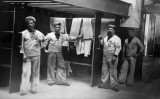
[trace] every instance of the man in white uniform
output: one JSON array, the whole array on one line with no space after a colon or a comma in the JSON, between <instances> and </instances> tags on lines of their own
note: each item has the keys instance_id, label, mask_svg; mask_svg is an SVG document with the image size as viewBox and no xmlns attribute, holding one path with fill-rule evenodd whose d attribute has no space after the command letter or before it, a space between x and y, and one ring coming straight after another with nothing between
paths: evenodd
<instances>
[{"instance_id":1,"label":"man in white uniform","mask_svg":"<svg viewBox=\"0 0 160 99\"><path fill-rule=\"evenodd\" d=\"M48 51L46 52L50 53L48 55L48 64L47 75L48 85L52 86L53 85L55 84L68 86L71 85L67 82L66 77L66 68L64 63L64 59L62 53L62 45L64 42L65 41L75 40L82 37L81 35L76 37L72 36L68 36L68 34L64 34L60 32L61 23L57 22L56 23L55 21L54 26L55 31L47 34L45 38L45 41L43 47L46 47L48 44Z\"/></svg>"},{"instance_id":2,"label":"man in white uniform","mask_svg":"<svg viewBox=\"0 0 160 99\"><path fill-rule=\"evenodd\" d=\"M109 88L117 92L119 91L118 85L117 74L117 70L118 56L121 49L121 39L116 35L115 34L115 27L116 29L115 25L111 24L112 25L109 25L108 33L106 37L104 38L103 39L101 35L98 36L98 39L99 37L101 43L104 47L103 48L103 61L102 68L101 83L97 86L100 88L104 88L109 89Z\"/></svg>"},{"instance_id":3,"label":"man in white uniform","mask_svg":"<svg viewBox=\"0 0 160 99\"><path fill-rule=\"evenodd\" d=\"M44 35L39 31L34 28L36 20L34 17L30 16L27 16L25 20L27 25L27 29L23 31L22 32L22 43L20 52L23 53L23 60L22 75L22 79L20 89L20 95L26 95L29 89L29 84L31 80L31 88L30 86L31 93L36 94L38 90L39 79L40 63L41 47L41 42L43 41L44 37Z\"/></svg>"}]
</instances>

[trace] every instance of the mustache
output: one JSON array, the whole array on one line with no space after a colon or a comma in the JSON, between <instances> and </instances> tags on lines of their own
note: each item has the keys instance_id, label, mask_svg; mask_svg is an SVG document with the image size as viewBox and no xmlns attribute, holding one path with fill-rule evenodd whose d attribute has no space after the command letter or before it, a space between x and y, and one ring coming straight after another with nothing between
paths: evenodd
<instances>
[{"instance_id":1,"label":"mustache","mask_svg":"<svg viewBox=\"0 0 160 99\"><path fill-rule=\"evenodd\" d=\"M112 34L112 32L110 31L108 31L108 34Z\"/></svg>"}]
</instances>

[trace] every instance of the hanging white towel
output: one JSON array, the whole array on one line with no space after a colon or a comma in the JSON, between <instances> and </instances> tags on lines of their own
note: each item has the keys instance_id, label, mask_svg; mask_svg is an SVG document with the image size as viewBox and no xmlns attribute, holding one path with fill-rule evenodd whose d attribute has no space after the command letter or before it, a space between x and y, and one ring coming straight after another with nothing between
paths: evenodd
<instances>
[{"instance_id":1,"label":"hanging white towel","mask_svg":"<svg viewBox=\"0 0 160 99\"><path fill-rule=\"evenodd\" d=\"M82 21L82 18L73 18L71 27L70 34L72 36L78 36L80 32L81 25Z\"/></svg>"},{"instance_id":2,"label":"hanging white towel","mask_svg":"<svg viewBox=\"0 0 160 99\"><path fill-rule=\"evenodd\" d=\"M92 41L93 35L92 20L91 18L83 18L83 22L81 30L81 34L83 34L83 40L81 44L81 51L80 51L82 55L83 53L85 57L89 57L87 56L90 55Z\"/></svg>"},{"instance_id":3,"label":"hanging white towel","mask_svg":"<svg viewBox=\"0 0 160 99\"><path fill-rule=\"evenodd\" d=\"M73 18L71 27L70 34L72 36L78 36L81 30L80 31L82 23L82 18ZM81 54L80 49L81 51L81 45L80 47L81 43L81 39L77 40L76 40L74 44L75 44L76 48L76 51L77 55Z\"/></svg>"},{"instance_id":4,"label":"hanging white towel","mask_svg":"<svg viewBox=\"0 0 160 99\"><path fill-rule=\"evenodd\" d=\"M87 57L89 56L87 55L90 55L91 48L92 42L92 40L85 40L84 43L84 47L85 45L84 50L84 56Z\"/></svg>"},{"instance_id":5,"label":"hanging white towel","mask_svg":"<svg viewBox=\"0 0 160 99\"><path fill-rule=\"evenodd\" d=\"M83 18L83 22L81 32L82 35L83 33L83 39L86 39L93 38L93 33L92 22L91 24L92 20L91 18Z\"/></svg>"}]
</instances>

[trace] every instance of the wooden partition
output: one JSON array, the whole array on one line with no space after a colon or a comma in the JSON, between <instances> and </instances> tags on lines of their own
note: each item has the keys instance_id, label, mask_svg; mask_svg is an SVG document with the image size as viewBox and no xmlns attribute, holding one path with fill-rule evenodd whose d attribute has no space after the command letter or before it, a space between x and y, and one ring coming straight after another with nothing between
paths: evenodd
<instances>
[{"instance_id":1,"label":"wooden partition","mask_svg":"<svg viewBox=\"0 0 160 99\"><path fill-rule=\"evenodd\" d=\"M0 22L1 20L0 29L0 76L1 80L0 83L0 87L9 86L10 80L10 74L11 74L10 72L12 68L12 60L11 56L13 55L12 47L13 49L13 43L14 27L14 23L15 11L13 7L14 6L11 6L0 4Z\"/></svg>"}]
</instances>

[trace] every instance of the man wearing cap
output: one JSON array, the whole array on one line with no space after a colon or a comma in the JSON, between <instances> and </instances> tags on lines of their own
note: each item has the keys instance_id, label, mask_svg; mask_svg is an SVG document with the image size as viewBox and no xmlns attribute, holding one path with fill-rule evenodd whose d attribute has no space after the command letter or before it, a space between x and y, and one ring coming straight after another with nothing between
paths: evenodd
<instances>
[{"instance_id":1,"label":"man wearing cap","mask_svg":"<svg viewBox=\"0 0 160 99\"><path fill-rule=\"evenodd\" d=\"M31 88L30 86L31 93L36 94L38 90L39 80L40 63L41 47L41 42L43 41L44 37L44 35L39 31L34 28L36 20L34 17L30 16L27 16L25 20L27 25L27 29L23 31L22 32L22 43L20 52L23 53L23 62L22 73L22 77L20 89L20 95L24 95L27 94L29 87L29 83L31 80Z\"/></svg>"},{"instance_id":2,"label":"man wearing cap","mask_svg":"<svg viewBox=\"0 0 160 99\"><path fill-rule=\"evenodd\" d=\"M101 83L97 86L100 88L112 89L113 90L117 92L119 91L118 85L117 74L117 70L118 56L121 49L121 39L116 35L115 34L115 27L116 29L115 25L111 24L110 23L108 30L107 36L103 38L102 37L100 34L98 37L99 38L101 43L104 47L103 48L103 61L102 66Z\"/></svg>"},{"instance_id":3,"label":"man wearing cap","mask_svg":"<svg viewBox=\"0 0 160 99\"><path fill-rule=\"evenodd\" d=\"M119 83L125 83L130 86L131 85L134 83L134 76L135 68L136 60L138 56L143 54L143 46L140 40L136 37L135 38L134 30L131 28L130 28L128 33L128 37L125 41L123 48L123 57L124 61L122 65L118 79L119 81Z\"/></svg>"},{"instance_id":4,"label":"man wearing cap","mask_svg":"<svg viewBox=\"0 0 160 99\"><path fill-rule=\"evenodd\" d=\"M67 86L71 85L67 82L66 77L66 68L64 63L64 59L62 53L62 45L64 41L69 40L67 41L74 40L75 40L82 37L82 35L78 36L79 37L68 36L68 34L64 34L60 32L61 27L61 23L57 22L56 22L53 24L54 28L55 31L52 32L47 34L45 38L45 43L44 41L43 47L46 47L48 44L48 48L47 53L49 53L48 56L48 64L47 75L48 85L50 85L51 86L55 84L59 85L63 85Z\"/></svg>"}]
</instances>

